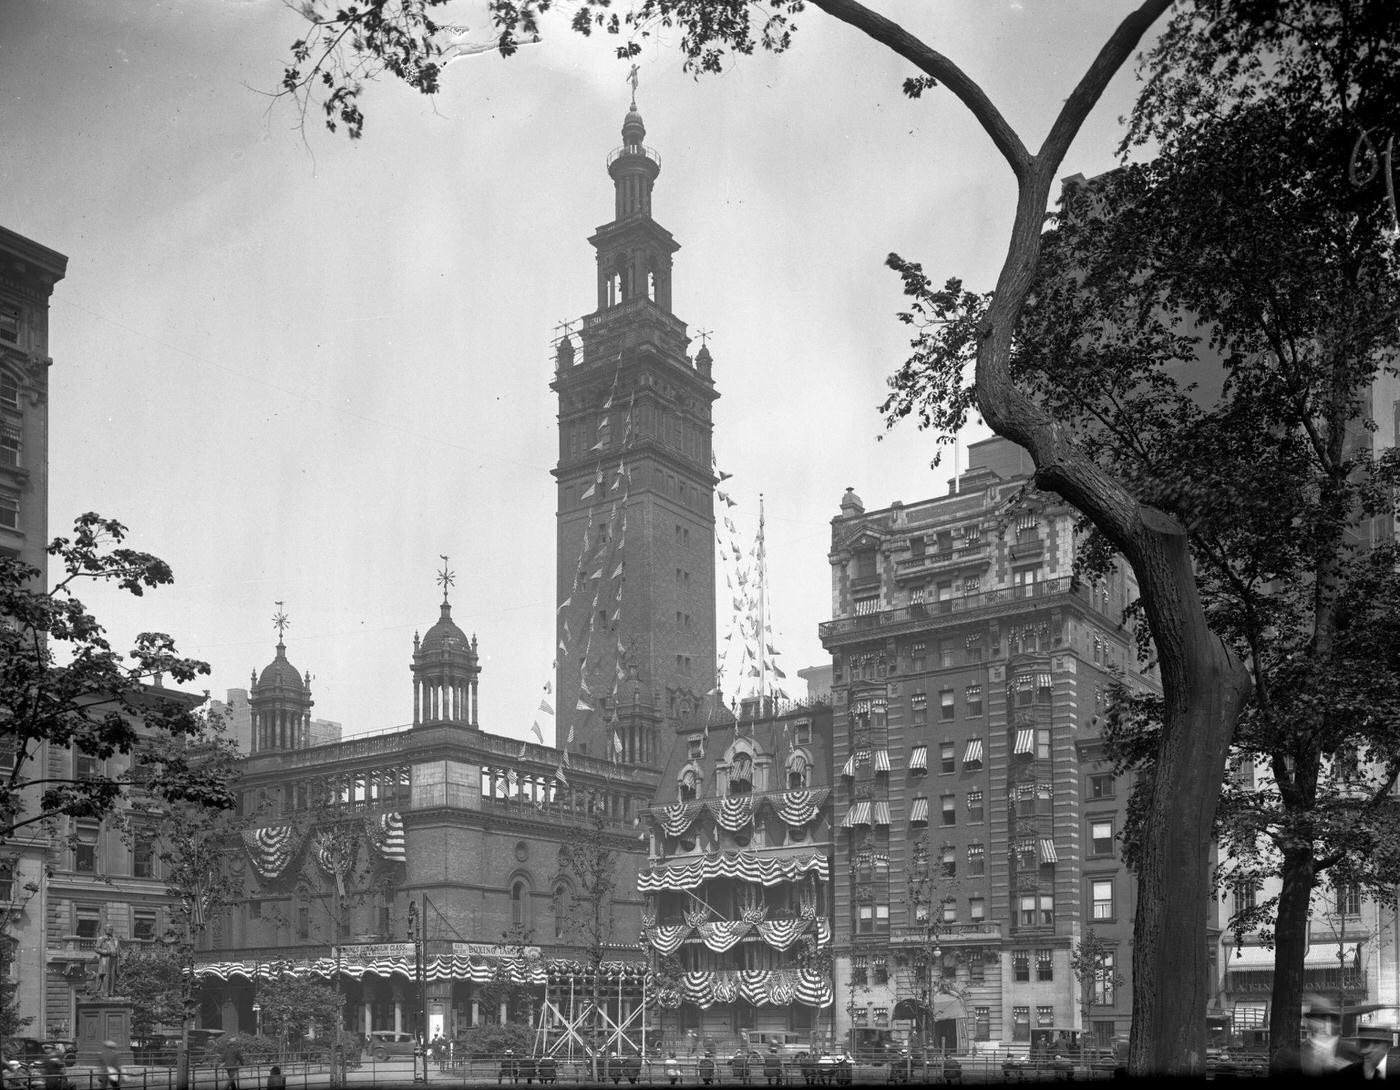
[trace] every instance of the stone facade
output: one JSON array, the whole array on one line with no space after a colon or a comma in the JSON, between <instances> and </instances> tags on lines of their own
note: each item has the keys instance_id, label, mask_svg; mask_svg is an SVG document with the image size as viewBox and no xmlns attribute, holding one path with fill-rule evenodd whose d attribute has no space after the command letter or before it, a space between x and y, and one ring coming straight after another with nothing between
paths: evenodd
<instances>
[{"instance_id":1,"label":"stone facade","mask_svg":"<svg viewBox=\"0 0 1400 1090\"><path fill-rule=\"evenodd\" d=\"M1086 1028L1106 1039L1127 1031L1129 986L1102 989L1084 1027L1080 988L1070 968L1071 950L1090 927L1115 950L1116 971L1128 980L1133 890L1116 848L1127 793L1103 761L1099 726L1115 670L1135 684L1153 689L1156 679L1139 673L1121 611L1135 591L1123 571L1095 585L1072 582L1075 513L1054 497L1028 490L1029 465L1020 449L996 439L972 445L969 470L946 497L869 512L849 489L832 524L832 620L821 625L822 643L833 653L834 752L838 823L834 888L838 1032L864 1051L913 1035L945 1047L1017 1047L1062 1028Z\"/></svg>"}]
</instances>

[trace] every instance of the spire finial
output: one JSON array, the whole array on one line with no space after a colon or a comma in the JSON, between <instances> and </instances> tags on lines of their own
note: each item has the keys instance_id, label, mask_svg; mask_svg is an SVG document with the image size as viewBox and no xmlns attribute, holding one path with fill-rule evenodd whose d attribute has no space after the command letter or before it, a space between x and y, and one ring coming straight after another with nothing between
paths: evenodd
<instances>
[{"instance_id":1,"label":"spire finial","mask_svg":"<svg viewBox=\"0 0 1400 1090\"><path fill-rule=\"evenodd\" d=\"M636 92L639 80L639 66L635 63L633 63L626 78L631 87L631 98L630 109L636 112Z\"/></svg>"},{"instance_id":2,"label":"spire finial","mask_svg":"<svg viewBox=\"0 0 1400 1090\"><path fill-rule=\"evenodd\" d=\"M279 636L279 644L283 642L285 630L290 624L289 619L284 609L284 601L279 600L275 602L277 610L272 619L273 624L277 628Z\"/></svg>"},{"instance_id":3,"label":"spire finial","mask_svg":"<svg viewBox=\"0 0 1400 1090\"><path fill-rule=\"evenodd\" d=\"M702 347L707 347L707 340L708 336L712 335L712 331L705 329L696 328L696 335L701 339Z\"/></svg>"},{"instance_id":4,"label":"spire finial","mask_svg":"<svg viewBox=\"0 0 1400 1090\"><path fill-rule=\"evenodd\" d=\"M455 574L448 568L448 556L440 554L440 558L444 561L443 569L437 574L435 581L443 587L443 601L445 605L448 601L448 588L455 583Z\"/></svg>"}]
</instances>

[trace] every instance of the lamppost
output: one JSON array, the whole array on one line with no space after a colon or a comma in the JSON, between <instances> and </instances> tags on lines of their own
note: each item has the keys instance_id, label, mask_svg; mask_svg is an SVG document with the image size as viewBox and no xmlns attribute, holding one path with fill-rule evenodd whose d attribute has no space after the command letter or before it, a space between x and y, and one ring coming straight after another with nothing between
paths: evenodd
<instances>
[{"instance_id":1,"label":"lamppost","mask_svg":"<svg viewBox=\"0 0 1400 1090\"><path fill-rule=\"evenodd\" d=\"M426 918L426 908L420 913L418 904L411 900L408 907L408 932L414 947L415 971L415 1003L416 1009L413 1083L424 1083L428 1082L428 1059L425 1036L424 965L424 945Z\"/></svg>"}]
</instances>

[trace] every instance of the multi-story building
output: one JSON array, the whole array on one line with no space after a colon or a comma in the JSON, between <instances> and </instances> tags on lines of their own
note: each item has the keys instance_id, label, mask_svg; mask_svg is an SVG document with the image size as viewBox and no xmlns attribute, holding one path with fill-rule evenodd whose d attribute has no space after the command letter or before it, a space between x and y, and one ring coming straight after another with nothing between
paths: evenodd
<instances>
[{"instance_id":1,"label":"multi-story building","mask_svg":"<svg viewBox=\"0 0 1400 1090\"><path fill-rule=\"evenodd\" d=\"M854 1043L917 1032L942 1046L1017 1046L1069 1027L1090 1030L1105 1039L1128 1030L1133 887L1117 850L1127 791L1104 761L1099 728L1110 684L1120 676L1136 687L1156 685L1138 669L1121 610L1136 594L1128 572L1082 584L1073 578L1076 515L1061 500L1028 487L1032 465L1019 447L996 438L971 446L969 469L944 497L869 512L849 489L832 524L832 619L819 627L833 658L834 752L838 822L834 887L838 1029ZM1112 965L1104 965L1085 993L1070 964L1074 948L1091 928L1107 946Z\"/></svg>"},{"instance_id":2,"label":"multi-story building","mask_svg":"<svg viewBox=\"0 0 1400 1090\"><path fill-rule=\"evenodd\" d=\"M737 718L717 708L713 725L689 727L678 736L650 812L650 865L637 879L644 896L643 931L658 982L659 1028L667 1047L687 1056L706 1049L722 1057L795 1038L810 1047L831 1036L833 995L830 981L832 828L830 705L821 699L780 706L756 698L744 704Z\"/></svg>"},{"instance_id":3,"label":"multi-story building","mask_svg":"<svg viewBox=\"0 0 1400 1090\"><path fill-rule=\"evenodd\" d=\"M436 623L413 645L413 725L326 744L311 744L309 681L290 663L283 642L250 689L252 752L243 765L243 812L255 820L230 860L244 893L203 935L200 968L204 1024L253 1030L259 982L282 967L337 982L344 1000L344 1025L357 1030L415 1031L420 1000L427 1034L449 1034L506 1016L495 1000L483 1005L480 993L505 960L516 961L522 944L539 957L530 970L540 1005L549 987L578 974L584 943L570 922L574 880L560 859L560 845L596 820L617 861L606 971L624 982L620 1002L630 1010L641 1000L640 904L635 878L642 855L634 824L651 800L655 780L598 757L575 756L565 765L560 751L484 732L477 721L478 645L456 626L445 594ZM421 998L414 987L415 953L409 943L411 915L420 918L427 985ZM603 993L617 1007L616 979Z\"/></svg>"},{"instance_id":4,"label":"multi-story building","mask_svg":"<svg viewBox=\"0 0 1400 1090\"><path fill-rule=\"evenodd\" d=\"M49 302L55 284L66 275L67 257L0 226L0 552L46 573L48 540L48 428ZM0 970L14 982L17 1009L41 1032L46 1028L45 921L51 908L46 866L56 840L45 830L28 829L6 841L0 859ZM0 743L0 772L9 773L16 758L13 747ZM44 768L51 759L46 749L33 756L35 767ZM71 1012L63 1018L71 1029Z\"/></svg>"}]
</instances>

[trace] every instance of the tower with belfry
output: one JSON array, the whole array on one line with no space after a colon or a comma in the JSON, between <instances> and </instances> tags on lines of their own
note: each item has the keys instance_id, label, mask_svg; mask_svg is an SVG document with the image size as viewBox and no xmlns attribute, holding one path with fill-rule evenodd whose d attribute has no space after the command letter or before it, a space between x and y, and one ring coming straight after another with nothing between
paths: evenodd
<instances>
[{"instance_id":1,"label":"tower with belfry","mask_svg":"<svg viewBox=\"0 0 1400 1090\"><path fill-rule=\"evenodd\" d=\"M558 394L557 534L556 745L575 754L603 757L628 766L660 766L675 728L694 719L715 687L715 542L711 407L716 398L710 350L703 343L692 358L686 324L673 314L673 258L680 245L653 217L653 189L661 167L636 106L634 75L633 99L622 126L622 144L606 158L614 189L614 216L588 239L596 252L596 310L566 327L556 345L553 390Z\"/></svg>"}]
</instances>

